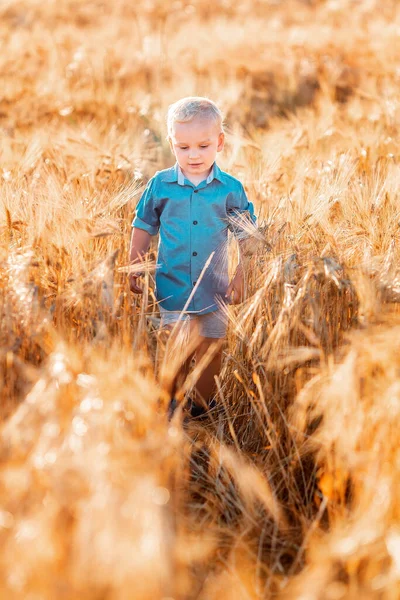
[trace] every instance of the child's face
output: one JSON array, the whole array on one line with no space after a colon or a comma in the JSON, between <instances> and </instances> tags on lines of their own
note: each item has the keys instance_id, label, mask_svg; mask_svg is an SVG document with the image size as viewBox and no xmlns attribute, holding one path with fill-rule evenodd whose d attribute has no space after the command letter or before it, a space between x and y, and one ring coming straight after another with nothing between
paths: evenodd
<instances>
[{"instance_id":1,"label":"child's face","mask_svg":"<svg viewBox=\"0 0 400 600\"><path fill-rule=\"evenodd\" d=\"M169 143L179 165L186 176L191 176L196 179L206 178L209 173L218 152L222 150L224 146L224 134L221 133L217 125L214 121L207 119L196 117L191 121L182 123L174 123L172 134L169 138Z\"/></svg>"}]
</instances>

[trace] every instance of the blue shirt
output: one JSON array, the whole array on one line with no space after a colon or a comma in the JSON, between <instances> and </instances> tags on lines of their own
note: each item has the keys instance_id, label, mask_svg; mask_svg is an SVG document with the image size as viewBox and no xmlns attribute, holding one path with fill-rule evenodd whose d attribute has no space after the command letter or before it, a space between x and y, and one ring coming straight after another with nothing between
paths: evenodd
<instances>
[{"instance_id":1,"label":"blue shirt","mask_svg":"<svg viewBox=\"0 0 400 600\"><path fill-rule=\"evenodd\" d=\"M132 226L146 231L152 235L160 234L159 239L156 269L156 296L162 307L167 310L208 313L217 309L216 298L225 301L224 295L229 284L228 275L228 230L232 230L237 237L247 237L240 232L240 221L243 215L255 223L253 203L249 202L241 182L218 167L215 162L207 179L196 185L185 178L177 162L174 167L157 172L149 181L138 203ZM202 276L201 274L212 252L212 257Z\"/></svg>"}]
</instances>

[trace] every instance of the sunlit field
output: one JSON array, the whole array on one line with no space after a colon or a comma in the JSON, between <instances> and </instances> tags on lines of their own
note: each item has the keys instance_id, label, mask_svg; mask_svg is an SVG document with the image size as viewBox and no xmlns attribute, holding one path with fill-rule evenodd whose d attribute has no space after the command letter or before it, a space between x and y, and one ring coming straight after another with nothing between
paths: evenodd
<instances>
[{"instance_id":1,"label":"sunlit field","mask_svg":"<svg viewBox=\"0 0 400 600\"><path fill-rule=\"evenodd\" d=\"M400 312L400 140L400 8L396 0L214 0L20 0L2 0L0 14L0 598L18 600L373 600L400 599ZM143 297L131 295L127 276L130 223L145 183L156 171L174 164L166 138L165 115L169 104L186 95L206 95L217 102L226 116L227 144L218 164L243 182L258 214L258 229L253 231L246 260L247 298L243 304L229 307L229 331L217 385L219 409L203 422L182 426L179 412L169 424L159 366L163 351L154 288L155 238L147 261ZM172 382L181 356L177 352L163 373ZM233 239L228 250L233 271L238 253Z\"/></svg>"}]
</instances>

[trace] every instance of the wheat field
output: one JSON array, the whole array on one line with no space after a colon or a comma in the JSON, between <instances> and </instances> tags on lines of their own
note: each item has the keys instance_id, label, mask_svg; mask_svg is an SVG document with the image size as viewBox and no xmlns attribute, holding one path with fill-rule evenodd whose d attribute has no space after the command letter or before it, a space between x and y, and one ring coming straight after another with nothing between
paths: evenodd
<instances>
[{"instance_id":1,"label":"wheat field","mask_svg":"<svg viewBox=\"0 0 400 600\"><path fill-rule=\"evenodd\" d=\"M0 6L0 439L0 598L20 600L290 600L394 600L400 598L400 454L396 421L400 416L400 194L399 89L400 7L395 0L134 0L3 0ZM227 144L218 164L243 181L258 216L259 229L253 233L247 267L247 298L242 305L229 307L229 329L218 386L219 414L205 422L182 428L178 419L168 425L157 365L160 348L157 305L154 294L154 244L145 274L143 298L130 294L127 274L130 223L143 186L155 171L174 164L166 140L165 115L169 104L185 95L205 95L215 100L226 114ZM229 249L234 269L235 243Z\"/></svg>"}]
</instances>

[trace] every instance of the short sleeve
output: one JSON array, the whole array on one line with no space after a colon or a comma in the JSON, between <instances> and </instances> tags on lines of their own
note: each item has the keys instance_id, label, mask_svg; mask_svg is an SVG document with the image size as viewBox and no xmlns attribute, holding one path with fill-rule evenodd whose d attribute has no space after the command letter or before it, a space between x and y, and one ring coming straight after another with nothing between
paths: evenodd
<instances>
[{"instance_id":1,"label":"short sleeve","mask_svg":"<svg viewBox=\"0 0 400 600\"><path fill-rule=\"evenodd\" d=\"M242 184L240 182L240 188L232 194L230 203L227 209L229 220L228 228L233 232L238 239L245 239L251 235L250 231L256 226L257 219L254 212L254 206L249 200Z\"/></svg>"},{"instance_id":2,"label":"short sleeve","mask_svg":"<svg viewBox=\"0 0 400 600\"><path fill-rule=\"evenodd\" d=\"M157 235L160 225L159 213L157 209L157 199L155 189L156 185L154 176L147 184L145 189L136 207L135 216L132 222L132 227L145 230L151 235Z\"/></svg>"}]
</instances>

